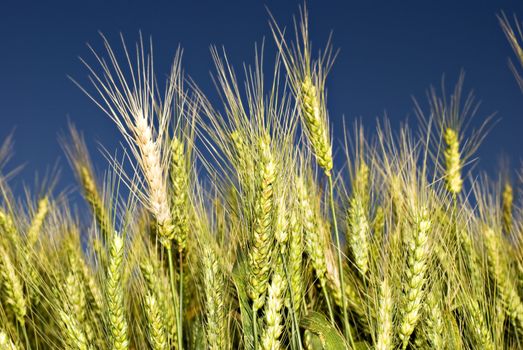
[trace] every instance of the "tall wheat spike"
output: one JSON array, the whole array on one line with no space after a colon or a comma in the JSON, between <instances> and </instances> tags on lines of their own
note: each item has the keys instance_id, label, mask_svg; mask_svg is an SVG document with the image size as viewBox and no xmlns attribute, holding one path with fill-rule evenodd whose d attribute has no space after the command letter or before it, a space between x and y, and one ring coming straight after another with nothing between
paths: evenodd
<instances>
[{"instance_id":1,"label":"tall wheat spike","mask_svg":"<svg viewBox=\"0 0 523 350\"><path fill-rule=\"evenodd\" d=\"M421 208L415 215L414 220L414 224L410 231L406 236L405 242L407 250L407 265L405 271L405 278L403 290L403 301L401 305L402 316L398 330L403 349L407 348L411 336L420 318L423 305L423 301L425 292L424 288L427 281L426 273L430 254L429 245L429 236L431 227L431 223L427 209Z\"/></svg>"},{"instance_id":2,"label":"tall wheat spike","mask_svg":"<svg viewBox=\"0 0 523 350\"><path fill-rule=\"evenodd\" d=\"M111 238L109 254L109 264L107 270L107 276L105 288L106 297L107 313L109 328L110 345L112 350L125 350L129 348L128 330L128 326L125 314L123 275L124 247L124 240L116 231Z\"/></svg>"}]
</instances>

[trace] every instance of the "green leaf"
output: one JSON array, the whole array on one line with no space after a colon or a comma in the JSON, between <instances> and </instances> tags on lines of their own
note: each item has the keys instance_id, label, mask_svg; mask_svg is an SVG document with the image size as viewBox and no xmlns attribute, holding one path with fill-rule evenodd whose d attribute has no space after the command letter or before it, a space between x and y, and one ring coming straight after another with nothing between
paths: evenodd
<instances>
[{"instance_id":1,"label":"green leaf","mask_svg":"<svg viewBox=\"0 0 523 350\"><path fill-rule=\"evenodd\" d=\"M233 280L237 291L239 302L241 320L244 342L244 348L249 350L254 349L254 333L252 319L252 309L249 302L249 299L247 295L245 281L247 281L246 274L246 270L245 263L240 263L233 272Z\"/></svg>"},{"instance_id":2,"label":"green leaf","mask_svg":"<svg viewBox=\"0 0 523 350\"><path fill-rule=\"evenodd\" d=\"M349 349L349 347L343 336L340 333L327 319L323 314L316 312L310 312L307 316L302 319L300 326L305 329L316 335L319 339L324 350L330 350Z\"/></svg>"}]
</instances>

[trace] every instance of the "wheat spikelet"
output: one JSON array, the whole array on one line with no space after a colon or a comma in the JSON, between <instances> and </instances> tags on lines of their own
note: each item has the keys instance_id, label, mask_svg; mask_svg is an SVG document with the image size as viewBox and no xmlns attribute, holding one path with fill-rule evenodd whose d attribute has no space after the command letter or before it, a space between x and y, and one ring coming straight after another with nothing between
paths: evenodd
<instances>
[{"instance_id":1,"label":"wheat spikelet","mask_svg":"<svg viewBox=\"0 0 523 350\"><path fill-rule=\"evenodd\" d=\"M458 233L466 262L468 271L470 275L470 279L472 286L473 290L479 291L484 288L484 279L480 260L477 252L473 244L474 244L468 232L464 230L458 230Z\"/></svg>"},{"instance_id":2,"label":"wheat spikelet","mask_svg":"<svg viewBox=\"0 0 523 350\"><path fill-rule=\"evenodd\" d=\"M254 172L255 167L253 159L250 155L250 151L244 139L238 130L234 130L230 136L235 149L236 155L236 159L239 165L237 166L239 174L243 181L241 182L247 182L248 180L246 177Z\"/></svg>"},{"instance_id":3,"label":"wheat spikelet","mask_svg":"<svg viewBox=\"0 0 523 350\"><path fill-rule=\"evenodd\" d=\"M0 209L0 226L7 237L9 242L15 247L18 241L18 233L13 221L12 217L6 212Z\"/></svg>"},{"instance_id":4,"label":"wheat spikelet","mask_svg":"<svg viewBox=\"0 0 523 350\"><path fill-rule=\"evenodd\" d=\"M477 345L480 349L492 350L496 348L494 343L492 339L491 332L488 326L483 313L477 300L472 299L467 302L467 306L470 320L467 325L471 330Z\"/></svg>"},{"instance_id":5,"label":"wheat spikelet","mask_svg":"<svg viewBox=\"0 0 523 350\"><path fill-rule=\"evenodd\" d=\"M148 291L152 293L160 307L162 311L162 317L165 323L165 329L172 345L177 343L176 316L170 304L172 299L170 296L171 292L168 285L164 282L159 274L161 274L161 267L152 263L158 259L152 256L150 260L144 259L140 264L140 269L144 278ZM175 296L177 301L179 299Z\"/></svg>"},{"instance_id":6,"label":"wheat spikelet","mask_svg":"<svg viewBox=\"0 0 523 350\"><path fill-rule=\"evenodd\" d=\"M431 226L431 222L428 216L429 214L426 209L421 209L415 216L414 226L411 233L406 235L407 257L407 265L405 271L405 277L403 295L403 302L401 306L402 316L398 332L402 343L403 349L407 348L410 337L418 323L423 305L424 287L427 279L426 274L427 266L429 258L429 246L428 237Z\"/></svg>"},{"instance_id":7,"label":"wheat spikelet","mask_svg":"<svg viewBox=\"0 0 523 350\"><path fill-rule=\"evenodd\" d=\"M305 181L302 177L298 177L296 183L296 192L301 219L303 227L303 232L305 244L305 249L310 259L316 276L323 290L326 291L327 281L326 275L327 273L327 267L324 253L325 251L325 244L317 223L310 199Z\"/></svg>"},{"instance_id":8,"label":"wheat spikelet","mask_svg":"<svg viewBox=\"0 0 523 350\"><path fill-rule=\"evenodd\" d=\"M104 37L104 42L109 60L105 60L95 54L103 74L98 75L84 60L84 63L93 75L91 81L100 96L100 103L83 89L113 121L121 132L138 164L137 168L141 171L143 178L137 181L145 188L140 188L134 183L129 184L133 191L137 193L145 206L149 209L154 216L158 225L158 233L160 241L166 248L170 248L174 235L167 183L167 163L170 153L165 141L168 135L169 122L173 112L173 105L176 93L180 83L180 54L176 55L167 83L163 100L157 97L157 84L154 72L152 50L147 51L142 40L137 47L136 61L132 63L124 41L122 40L123 50L127 60L130 78L126 77L116 55ZM120 165L115 164L118 171L122 170Z\"/></svg>"},{"instance_id":9,"label":"wheat spikelet","mask_svg":"<svg viewBox=\"0 0 523 350\"><path fill-rule=\"evenodd\" d=\"M378 303L379 307L376 313L377 315L377 331L376 350L389 350L393 348L394 341L393 338L393 300L391 288L390 289L388 278L385 276L380 285L380 289Z\"/></svg>"},{"instance_id":10,"label":"wheat spikelet","mask_svg":"<svg viewBox=\"0 0 523 350\"><path fill-rule=\"evenodd\" d=\"M513 192L512 185L508 182L506 182L502 194L502 215L503 231L508 235L512 230L512 221L513 199Z\"/></svg>"},{"instance_id":11,"label":"wheat spikelet","mask_svg":"<svg viewBox=\"0 0 523 350\"><path fill-rule=\"evenodd\" d=\"M165 350L169 349L163 319L161 314L161 310L157 301L154 295L151 291L148 291L145 297L145 308L147 316L148 324L148 337L151 349L156 350Z\"/></svg>"},{"instance_id":12,"label":"wheat spikelet","mask_svg":"<svg viewBox=\"0 0 523 350\"><path fill-rule=\"evenodd\" d=\"M69 314L60 309L60 319L62 323L65 330L65 343L68 349L74 350L85 350L90 349L86 336L81 329L81 324L74 316L74 312L73 314Z\"/></svg>"},{"instance_id":13,"label":"wheat spikelet","mask_svg":"<svg viewBox=\"0 0 523 350\"><path fill-rule=\"evenodd\" d=\"M440 299L442 294L437 286L431 289L427 294L425 306L424 332L428 340L434 349L445 349L444 332L445 327L442 307Z\"/></svg>"},{"instance_id":14,"label":"wheat spikelet","mask_svg":"<svg viewBox=\"0 0 523 350\"><path fill-rule=\"evenodd\" d=\"M366 276L368 270L369 258L369 241L370 227L362 198L358 195L356 195L351 198L347 215L348 231L348 238L350 246L351 246L355 264L362 276Z\"/></svg>"},{"instance_id":15,"label":"wheat spikelet","mask_svg":"<svg viewBox=\"0 0 523 350\"><path fill-rule=\"evenodd\" d=\"M27 232L27 246L32 247L36 242L40 233L41 228L48 213L49 209L49 201L47 196L46 196L39 200L37 210L34 216L30 226Z\"/></svg>"},{"instance_id":16,"label":"wheat spikelet","mask_svg":"<svg viewBox=\"0 0 523 350\"><path fill-rule=\"evenodd\" d=\"M15 344L10 338L8 334L4 331L0 329L0 349L7 350L18 350L18 348Z\"/></svg>"},{"instance_id":17,"label":"wheat spikelet","mask_svg":"<svg viewBox=\"0 0 523 350\"><path fill-rule=\"evenodd\" d=\"M299 317L304 291L302 259L304 250L303 243L303 226L300 220L298 209L292 208L289 214L289 237L288 260L288 269L290 277L290 290L291 298L289 298L289 305L286 306L293 311L297 317ZM290 304L292 301L292 307Z\"/></svg>"},{"instance_id":18,"label":"wheat spikelet","mask_svg":"<svg viewBox=\"0 0 523 350\"><path fill-rule=\"evenodd\" d=\"M492 228L488 227L484 231L485 244L487 252L489 269L497 285L497 291L507 314L510 318L511 321L519 332L523 332L523 304L518 294L517 289L512 278L511 277L504 261L500 244L501 237L498 236Z\"/></svg>"},{"instance_id":19,"label":"wheat spikelet","mask_svg":"<svg viewBox=\"0 0 523 350\"><path fill-rule=\"evenodd\" d=\"M109 216L106 209L97 187L95 179L91 169L84 165L79 165L78 170L79 175L83 190L84 196L89 205L100 228L103 238L106 239L111 236L112 227Z\"/></svg>"},{"instance_id":20,"label":"wheat spikelet","mask_svg":"<svg viewBox=\"0 0 523 350\"><path fill-rule=\"evenodd\" d=\"M15 269L15 267L10 257L3 247L0 245L0 275L3 287L2 300L10 307L21 326L24 327L25 323L25 317L27 313L27 306L22 282Z\"/></svg>"},{"instance_id":21,"label":"wheat spikelet","mask_svg":"<svg viewBox=\"0 0 523 350\"><path fill-rule=\"evenodd\" d=\"M262 348L265 350L276 350L282 348L279 339L283 330L282 320L283 322L282 310L284 302L284 296L286 288L285 278L281 260L280 260L274 271L269 289L268 290L268 296L265 308L265 324L266 328L261 340Z\"/></svg>"},{"instance_id":22,"label":"wheat spikelet","mask_svg":"<svg viewBox=\"0 0 523 350\"><path fill-rule=\"evenodd\" d=\"M64 289L66 296L66 310L70 311L74 316L79 324L80 325L87 325L87 306L85 294L85 291L82 284L80 282L79 277L73 269L72 271L70 271L65 280L65 284Z\"/></svg>"},{"instance_id":23,"label":"wheat spikelet","mask_svg":"<svg viewBox=\"0 0 523 350\"><path fill-rule=\"evenodd\" d=\"M272 248L274 237L272 230L273 208L274 204L273 195L273 185L276 175L275 163L273 157L270 147L270 137L268 135L262 137L259 143L260 151L260 160L258 174L257 173L258 193L254 210L253 236L249 253L249 284L248 293L253 303L254 312L264 306L264 301L270 275L270 262L272 254Z\"/></svg>"},{"instance_id":24,"label":"wheat spikelet","mask_svg":"<svg viewBox=\"0 0 523 350\"><path fill-rule=\"evenodd\" d=\"M301 90L300 97L302 116L312 148L318 163L323 169L326 175L329 176L333 166L332 152L329 137L328 125L325 117L322 117L323 110L320 103L320 97L310 75L306 75L301 84Z\"/></svg>"},{"instance_id":25,"label":"wheat spikelet","mask_svg":"<svg viewBox=\"0 0 523 350\"><path fill-rule=\"evenodd\" d=\"M449 192L455 195L460 193L463 185L463 181L461 177L461 158L458 135L454 129L447 127L443 136L447 147L444 152L446 170L445 177L446 185Z\"/></svg>"},{"instance_id":26,"label":"wheat spikelet","mask_svg":"<svg viewBox=\"0 0 523 350\"><path fill-rule=\"evenodd\" d=\"M171 167L170 172L172 191L172 210L173 232L174 238L177 244L177 248L181 252L185 250L187 242L187 238L189 230L188 215L188 188L189 182L187 170L186 159L183 142L175 136L171 142Z\"/></svg>"},{"instance_id":27,"label":"wheat spikelet","mask_svg":"<svg viewBox=\"0 0 523 350\"><path fill-rule=\"evenodd\" d=\"M106 298L111 349L116 350L123 350L128 349L129 345L128 333L128 327L125 315L124 293L123 286L123 271L124 249L124 240L119 234L115 232L111 239L109 254L110 257L107 271L106 286Z\"/></svg>"},{"instance_id":28,"label":"wheat spikelet","mask_svg":"<svg viewBox=\"0 0 523 350\"><path fill-rule=\"evenodd\" d=\"M202 257L203 273L203 284L205 297L206 323L205 327L207 338L208 348L214 350L225 349L227 344L226 333L226 308L224 300L225 296L225 292L224 277L220 268L218 258L212 248L208 247L203 247Z\"/></svg>"}]
</instances>

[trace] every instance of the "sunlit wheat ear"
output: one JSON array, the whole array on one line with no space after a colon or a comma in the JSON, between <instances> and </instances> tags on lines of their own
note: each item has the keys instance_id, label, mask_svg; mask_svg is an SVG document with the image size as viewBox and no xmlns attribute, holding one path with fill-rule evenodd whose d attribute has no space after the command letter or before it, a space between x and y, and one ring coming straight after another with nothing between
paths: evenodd
<instances>
[{"instance_id":1,"label":"sunlit wheat ear","mask_svg":"<svg viewBox=\"0 0 523 350\"><path fill-rule=\"evenodd\" d=\"M110 236L112 231L112 227L109 215L98 190L94 176L91 170L86 165L79 165L78 171L84 194L86 200L90 206L96 221L101 229L102 236L106 241Z\"/></svg>"},{"instance_id":2,"label":"sunlit wheat ear","mask_svg":"<svg viewBox=\"0 0 523 350\"><path fill-rule=\"evenodd\" d=\"M145 281L146 286L149 292L153 294L159 306L162 311L161 316L165 323L165 329L172 344L177 344L176 323L176 317L173 310L172 304L171 292L167 284L162 279L160 275L161 271L160 262L157 263L158 266L153 265L153 262L159 259L155 256L148 259L144 259L140 264L140 270ZM178 300L177 294L174 299Z\"/></svg>"},{"instance_id":3,"label":"sunlit wheat ear","mask_svg":"<svg viewBox=\"0 0 523 350\"><path fill-rule=\"evenodd\" d=\"M513 220L512 216L513 206L513 192L512 185L507 181L503 187L502 198L502 216L503 230L505 234L509 234L512 230Z\"/></svg>"},{"instance_id":4,"label":"sunlit wheat ear","mask_svg":"<svg viewBox=\"0 0 523 350\"><path fill-rule=\"evenodd\" d=\"M27 232L27 246L32 247L37 241L42 227L49 210L49 201L47 196L46 196L39 200L37 210L35 213L30 226Z\"/></svg>"},{"instance_id":5,"label":"sunlit wheat ear","mask_svg":"<svg viewBox=\"0 0 523 350\"><path fill-rule=\"evenodd\" d=\"M82 327L87 326L87 307L84 286L80 282L79 277L73 267L71 267L71 270L65 279L65 283L64 290L66 295L64 299L65 299L65 309L74 319L74 323L77 323L79 330L83 333Z\"/></svg>"},{"instance_id":6,"label":"sunlit wheat ear","mask_svg":"<svg viewBox=\"0 0 523 350\"><path fill-rule=\"evenodd\" d=\"M9 350L17 350L19 349L11 339L8 334L4 331L0 329L0 349Z\"/></svg>"},{"instance_id":7,"label":"sunlit wheat ear","mask_svg":"<svg viewBox=\"0 0 523 350\"><path fill-rule=\"evenodd\" d=\"M128 327L125 312L124 296L123 275L124 245L124 240L116 231L111 238L109 254L109 263L107 271L106 283L105 287L108 321L110 345L112 350L124 350L129 348Z\"/></svg>"},{"instance_id":8,"label":"sunlit wheat ear","mask_svg":"<svg viewBox=\"0 0 523 350\"><path fill-rule=\"evenodd\" d=\"M300 104L301 102L302 115L310 142L318 163L323 169L325 173L329 176L333 166L332 152L329 137L328 125L326 118L322 117L323 110L320 103L320 97L311 77L308 74L301 83Z\"/></svg>"},{"instance_id":9,"label":"sunlit wheat ear","mask_svg":"<svg viewBox=\"0 0 523 350\"><path fill-rule=\"evenodd\" d=\"M113 229L107 203L106 205L103 200L100 189L98 187L91 160L84 137L76 128L73 124L69 124L69 136L61 138L62 146L78 180L82 188L83 196L91 208L95 220L100 230L102 241L105 242L112 235Z\"/></svg>"},{"instance_id":10,"label":"sunlit wheat ear","mask_svg":"<svg viewBox=\"0 0 523 350\"><path fill-rule=\"evenodd\" d=\"M434 349L445 349L445 341L444 337L445 325L445 320L443 314L443 306L441 300L442 294L439 286L432 286L430 290L427 293L426 301L424 309L425 318L424 319L424 332L428 340Z\"/></svg>"},{"instance_id":11,"label":"sunlit wheat ear","mask_svg":"<svg viewBox=\"0 0 523 350\"><path fill-rule=\"evenodd\" d=\"M205 305L206 323L205 327L207 338L208 348L214 350L225 349L227 344L226 331L226 315L227 311L225 301L225 280L223 273L220 269L220 263L216 254L211 247L205 246L202 249L203 283L205 298Z\"/></svg>"},{"instance_id":12,"label":"sunlit wheat ear","mask_svg":"<svg viewBox=\"0 0 523 350\"><path fill-rule=\"evenodd\" d=\"M104 310L103 297L103 292L93 272L78 250L71 250L69 257L70 265L74 267L77 277L81 283L81 287L85 292L85 298L89 309L98 319L94 322L101 322L103 310Z\"/></svg>"},{"instance_id":13,"label":"sunlit wheat ear","mask_svg":"<svg viewBox=\"0 0 523 350\"><path fill-rule=\"evenodd\" d=\"M487 320L485 318L485 314L477 300L471 298L471 299L467 301L466 306L470 320L467 324L471 331L478 348L489 350L493 350L496 348L491 335L491 329L489 328Z\"/></svg>"},{"instance_id":14,"label":"sunlit wheat ear","mask_svg":"<svg viewBox=\"0 0 523 350\"><path fill-rule=\"evenodd\" d=\"M240 177L243 183L249 181L245 177L253 173L255 167L253 158L250 154L249 148L241 134L238 130L234 130L230 136L235 149L236 155L237 166Z\"/></svg>"},{"instance_id":15,"label":"sunlit wheat ear","mask_svg":"<svg viewBox=\"0 0 523 350\"><path fill-rule=\"evenodd\" d=\"M445 131L443 136L446 144L446 148L444 152L446 169L445 178L447 189L454 195L458 194L462 191L463 181L461 175L461 166L462 168L459 139L457 132L449 126Z\"/></svg>"},{"instance_id":16,"label":"sunlit wheat ear","mask_svg":"<svg viewBox=\"0 0 523 350\"><path fill-rule=\"evenodd\" d=\"M276 350L281 348L280 340L279 339L283 331L283 319L282 310L284 302L286 286L285 277L283 267L283 262L279 261L274 271L268 291L268 295L265 307L265 329L261 339L262 348L265 350Z\"/></svg>"},{"instance_id":17,"label":"sunlit wheat ear","mask_svg":"<svg viewBox=\"0 0 523 350\"><path fill-rule=\"evenodd\" d=\"M148 323L148 336L149 342L151 349L156 350L166 350L170 348L168 344L162 317L161 318L162 311L154 295L149 290L145 297L145 309L147 317Z\"/></svg>"},{"instance_id":18,"label":"sunlit wheat ear","mask_svg":"<svg viewBox=\"0 0 523 350\"><path fill-rule=\"evenodd\" d=\"M189 229L188 214L188 185L189 187L188 170L186 160L185 148L183 143L176 135L171 141L171 161L170 174L172 190L172 214L173 232L174 240L176 241L179 252L185 251Z\"/></svg>"},{"instance_id":19,"label":"sunlit wheat ear","mask_svg":"<svg viewBox=\"0 0 523 350\"><path fill-rule=\"evenodd\" d=\"M254 312L263 307L271 269L270 265L272 256L274 237L272 227L274 200L273 185L276 178L276 166L270 146L270 137L267 135L259 140L260 159L257 172L256 171L257 194L254 210L253 234L249 252L249 285L248 292L249 296L253 302L253 308Z\"/></svg>"},{"instance_id":20,"label":"sunlit wheat ear","mask_svg":"<svg viewBox=\"0 0 523 350\"><path fill-rule=\"evenodd\" d=\"M393 325L393 313L394 303L391 288L389 284L388 277L384 275L384 279L381 281L378 302L378 309L376 313L377 317L377 327L376 350L388 350L393 349L394 344Z\"/></svg>"},{"instance_id":21,"label":"sunlit wheat ear","mask_svg":"<svg viewBox=\"0 0 523 350\"><path fill-rule=\"evenodd\" d=\"M407 251L407 264L404 271L403 292L401 307L401 319L398 331L402 344L403 349L407 348L411 336L420 318L424 300L425 288L427 278L426 274L428 263L430 258L429 237L431 226L431 222L428 210L424 208L415 213L414 223L410 229L410 232L405 235L405 243Z\"/></svg>"},{"instance_id":22,"label":"sunlit wheat ear","mask_svg":"<svg viewBox=\"0 0 523 350\"><path fill-rule=\"evenodd\" d=\"M6 250L0 245L0 273L2 289L2 293L0 297L3 301L13 312L19 324L23 327L25 326L25 318L27 314L27 307L22 281L16 271L15 266Z\"/></svg>"},{"instance_id":23,"label":"sunlit wheat ear","mask_svg":"<svg viewBox=\"0 0 523 350\"><path fill-rule=\"evenodd\" d=\"M289 223L288 228L289 232L288 265L288 269L290 277L290 296L287 300L293 305L287 305L297 317L299 317L304 293L305 284L303 280L304 276L302 263L304 250L303 243L303 224L300 217L298 208L291 208L289 215Z\"/></svg>"},{"instance_id":24,"label":"sunlit wheat ear","mask_svg":"<svg viewBox=\"0 0 523 350\"><path fill-rule=\"evenodd\" d=\"M369 254L370 224L369 224L365 206L360 195L355 195L350 200L347 216L348 232L348 238L355 264L362 276L366 276L368 270L369 260Z\"/></svg>"},{"instance_id":25,"label":"sunlit wheat ear","mask_svg":"<svg viewBox=\"0 0 523 350\"><path fill-rule=\"evenodd\" d=\"M139 186L133 181L126 179L133 193L137 195L143 203L154 216L158 225L158 233L160 241L165 247L170 248L174 235L167 183L168 171L168 161L170 157L170 150L166 140L168 136L169 122L173 115L176 91L180 83L180 54L176 54L171 72L167 80L164 96L160 98L158 85L154 73L152 49L147 50L141 40L137 46L136 57L133 62L122 38L125 67L120 66L116 55L104 37L104 42L108 57L108 61L93 52L98 62L101 73L96 73L95 69L84 62L92 75L90 79L100 98L92 97L87 91L83 89L94 102L113 120L124 137L129 148L137 163L136 169L140 170L142 177L139 181ZM116 170L124 175L120 166L115 163Z\"/></svg>"},{"instance_id":26,"label":"sunlit wheat ear","mask_svg":"<svg viewBox=\"0 0 523 350\"><path fill-rule=\"evenodd\" d=\"M480 258L476 249L473 241L468 231L466 230L459 229L457 233L459 236L461 247L460 247L463 251L464 258L466 259L466 264L470 277L472 288L477 291L483 290L484 286L484 280Z\"/></svg>"},{"instance_id":27,"label":"sunlit wheat ear","mask_svg":"<svg viewBox=\"0 0 523 350\"><path fill-rule=\"evenodd\" d=\"M369 241L370 239L370 225L368 215L369 195L370 172L368 167L364 161L361 161L353 179L353 192L349 200L349 206L347 214L347 238L355 264L362 276L366 276L368 270L370 247Z\"/></svg>"},{"instance_id":28,"label":"sunlit wheat ear","mask_svg":"<svg viewBox=\"0 0 523 350\"><path fill-rule=\"evenodd\" d=\"M15 226L12 218L9 213L6 212L0 209L0 226L7 237L9 243L13 245L13 246L17 246L17 243L19 239L18 234L17 228Z\"/></svg>"},{"instance_id":29,"label":"sunlit wheat ear","mask_svg":"<svg viewBox=\"0 0 523 350\"><path fill-rule=\"evenodd\" d=\"M65 332L64 336L66 336L64 340L67 345L69 349L86 350L90 349L87 339L84 333L81 328L81 323L79 323L77 319L74 318L74 314L69 314L60 309L60 319L64 328Z\"/></svg>"},{"instance_id":30,"label":"sunlit wheat ear","mask_svg":"<svg viewBox=\"0 0 523 350\"><path fill-rule=\"evenodd\" d=\"M298 207L300 215L300 220L303 226L303 232L305 244L305 249L311 261L316 277L317 277L323 291L326 292L327 280L326 276L327 268L325 258L325 243L319 229L308 191L305 181L302 177L298 177L296 183L296 194L298 202ZM326 299L329 296L325 295Z\"/></svg>"},{"instance_id":31,"label":"sunlit wheat ear","mask_svg":"<svg viewBox=\"0 0 523 350\"><path fill-rule=\"evenodd\" d=\"M523 333L523 303L518 293L517 288L509 272L508 266L506 266L506 261L503 255L503 250L501 245L502 239L499 234L495 232L491 227L485 228L483 233L487 252L489 269L496 283L497 288L496 289L505 311L516 328L519 332Z\"/></svg>"}]
</instances>

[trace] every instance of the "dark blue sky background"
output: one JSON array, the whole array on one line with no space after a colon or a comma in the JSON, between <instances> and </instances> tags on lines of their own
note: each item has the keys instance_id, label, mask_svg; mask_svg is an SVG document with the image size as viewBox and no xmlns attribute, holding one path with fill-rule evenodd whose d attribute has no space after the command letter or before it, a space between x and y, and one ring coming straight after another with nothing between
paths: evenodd
<instances>
[{"instance_id":1,"label":"dark blue sky background","mask_svg":"<svg viewBox=\"0 0 523 350\"><path fill-rule=\"evenodd\" d=\"M35 172L42 173L60 157L64 182L71 182L72 176L57 140L57 134L66 129L68 117L85 133L92 151L97 154L97 140L111 151L117 149L120 138L115 126L83 93L68 80L67 74L84 81L87 73L77 57L91 57L86 46L87 41L98 48L101 42L97 31L103 31L115 45L118 33L122 31L130 43L135 40L140 29L145 36L152 36L159 76L165 74L178 44L184 48L184 68L205 90L214 92L209 73L212 69L209 48L211 44L224 45L232 62L238 66L243 62L252 62L255 43L266 37L268 55L274 51L265 5L269 8L282 26L290 26L301 1L137 1L133 0L97 1L39 1L5 0L0 2L0 139L4 137L15 127L16 152L12 164L27 164L19 179L31 183ZM506 63L512 53L498 24L495 14L502 10L523 16L523 2L519 0L481 1L442 0L438 1L359 1L309 0L312 39L317 48L324 44L331 30L334 34L334 46L342 49L328 81L330 110L336 136L340 141L343 115L352 126L353 119L360 116L369 127L375 126L375 119L386 111L396 127L408 115L413 120L411 95L423 99L430 84L439 85L444 73L449 83L454 83L462 68L466 73L465 87L474 89L482 104L477 121L494 111L501 120L490 133L480 150L481 168L493 169L501 153L510 155L513 165L519 165L523 143L523 97ZM98 171L107 168L103 157L95 156Z\"/></svg>"}]
</instances>

